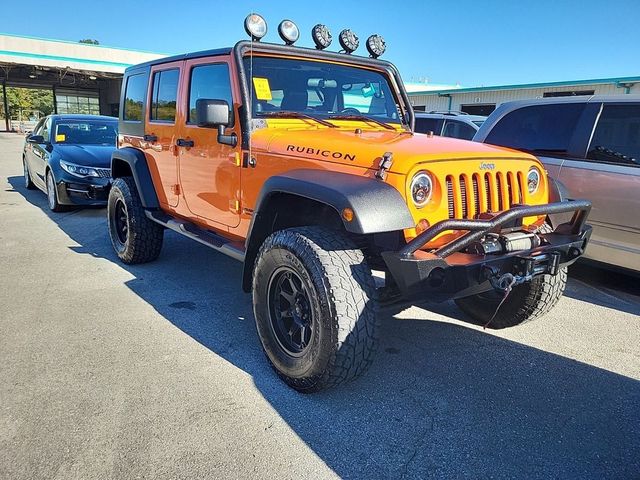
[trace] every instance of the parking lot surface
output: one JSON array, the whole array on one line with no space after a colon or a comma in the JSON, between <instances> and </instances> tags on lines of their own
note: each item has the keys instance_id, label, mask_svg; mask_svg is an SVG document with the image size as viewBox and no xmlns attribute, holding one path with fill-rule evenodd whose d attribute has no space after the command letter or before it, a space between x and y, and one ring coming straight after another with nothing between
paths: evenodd
<instances>
[{"instance_id":1,"label":"parking lot surface","mask_svg":"<svg viewBox=\"0 0 640 480\"><path fill-rule=\"evenodd\" d=\"M537 322L496 333L471 324L451 303L383 312L382 341L377 359L366 377L325 393L304 396L287 388L268 367L255 332L250 296L240 290L241 264L169 231L158 262L131 267L118 263L108 239L104 209L77 210L60 214L49 213L44 193L24 189L21 162L22 137L0 133L0 479L203 478L598 478L640 479L640 281L580 265L570 272L569 289L556 310Z\"/></svg>"}]
</instances>

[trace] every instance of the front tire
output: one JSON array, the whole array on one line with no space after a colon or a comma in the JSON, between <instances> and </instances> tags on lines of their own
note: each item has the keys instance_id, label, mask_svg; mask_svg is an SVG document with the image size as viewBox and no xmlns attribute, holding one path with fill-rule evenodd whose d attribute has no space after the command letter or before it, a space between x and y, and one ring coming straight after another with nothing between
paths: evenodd
<instances>
[{"instance_id":1,"label":"front tire","mask_svg":"<svg viewBox=\"0 0 640 480\"><path fill-rule=\"evenodd\" d=\"M378 343L378 322L374 302L375 286L371 272L362 252L344 234L317 227L301 227L276 232L266 239L256 259L253 278L253 301L257 330L264 352L275 371L292 388L305 393L317 391L357 378L365 372L372 362Z\"/></svg>"},{"instance_id":2,"label":"front tire","mask_svg":"<svg viewBox=\"0 0 640 480\"><path fill-rule=\"evenodd\" d=\"M48 205L50 210L54 212L62 212L66 210L66 206L59 203L58 198L56 184L52 171L48 169L46 177L46 184L47 188L46 190Z\"/></svg>"},{"instance_id":3,"label":"front tire","mask_svg":"<svg viewBox=\"0 0 640 480\"><path fill-rule=\"evenodd\" d=\"M136 264L149 262L157 259L162 249L164 228L146 217L133 177L122 177L114 180L109 195L107 205L107 211L109 230L112 245L120 260L126 264Z\"/></svg>"}]
</instances>

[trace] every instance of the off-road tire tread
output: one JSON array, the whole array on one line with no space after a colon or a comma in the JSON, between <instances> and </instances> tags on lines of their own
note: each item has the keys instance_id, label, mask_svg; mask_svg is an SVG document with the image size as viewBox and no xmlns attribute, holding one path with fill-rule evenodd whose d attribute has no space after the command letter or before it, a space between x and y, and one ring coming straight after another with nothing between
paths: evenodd
<instances>
[{"instance_id":1,"label":"off-road tire tread","mask_svg":"<svg viewBox=\"0 0 640 480\"><path fill-rule=\"evenodd\" d=\"M355 246L343 233L315 226L293 228L276 232L269 237L260 248L254 267L259 268L262 256L273 247L286 248L300 258L305 265L315 265L314 270L310 272L312 277L319 275L325 290L337 338L332 339L334 348L324 373L312 379L297 379L288 377L277 370L264 351L269 362L283 380L298 391L309 393L336 386L342 383L354 380L364 374L373 362L379 343L379 322L375 300L375 283L362 251Z\"/></svg>"},{"instance_id":2,"label":"off-road tire tread","mask_svg":"<svg viewBox=\"0 0 640 480\"><path fill-rule=\"evenodd\" d=\"M128 244L124 252L118 253L114 243L114 248L121 261L126 264L138 264L150 262L157 259L160 254L163 244L164 228L151 220L146 216L133 177L118 177L112 184L110 195L117 194L116 190L121 192L126 206L129 219ZM111 202L108 202L108 209L111 209ZM111 218L110 211L107 218Z\"/></svg>"},{"instance_id":3,"label":"off-road tire tread","mask_svg":"<svg viewBox=\"0 0 640 480\"><path fill-rule=\"evenodd\" d=\"M456 300L457 305L467 314L473 318L485 324L491 320L487 327L497 329L511 327L535 320L543 316L555 307L565 290L567 281L567 267L560 269L557 275L543 275L536 277L530 282L514 287L508 298L500 308L492 320L497 304L493 307L483 302L479 302L476 295ZM539 230L542 234L553 230L545 223Z\"/></svg>"}]
</instances>

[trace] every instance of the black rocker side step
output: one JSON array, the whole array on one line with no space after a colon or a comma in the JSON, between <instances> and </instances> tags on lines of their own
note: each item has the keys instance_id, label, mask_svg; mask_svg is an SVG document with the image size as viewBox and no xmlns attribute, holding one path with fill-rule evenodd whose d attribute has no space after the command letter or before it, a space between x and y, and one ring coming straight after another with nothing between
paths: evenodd
<instances>
[{"instance_id":1,"label":"black rocker side step","mask_svg":"<svg viewBox=\"0 0 640 480\"><path fill-rule=\"evenodd\" d=\"M162 212L146 210L146 216L153 221L165 227L216 250L237 260L243 261L245 255L244 246L240 243L230 241L224 237L214 232L202 228L190 222L175 218Z\"/></svg>"}]
</instances>

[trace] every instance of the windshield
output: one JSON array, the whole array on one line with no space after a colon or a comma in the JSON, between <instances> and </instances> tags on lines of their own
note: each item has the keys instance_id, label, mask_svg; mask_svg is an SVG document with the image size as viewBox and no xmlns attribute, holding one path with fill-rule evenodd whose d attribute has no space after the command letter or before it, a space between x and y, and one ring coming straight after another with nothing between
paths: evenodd
<instances>
[{"instance_id":1,"label":"windshield","mask_svg":"<svg viewBox=\"0 0 640 480\"><path fill-rule=\"evenodd\" d=\"M357 120L356 116L365 116L384 123L402 123L399 102L390 87L386 76L379 72L356 67L313 61L266 57L244 58L248 85L253 98L252 107L252 114L254 118L273 116L279 112L299 113L323 119L352 115L351 119Z\"/></svg>"},{"instance_id":2,"label":"windshield","mask_svg":"<svg viewBox=\"0 0 640 480\"><path fill-rule=\"evenodd\" d=\"M54 138L56 144L105 145L116 145L117 131L117 121L85 120L59 120L55 126Z\"/></svg>"}]
</instances>

